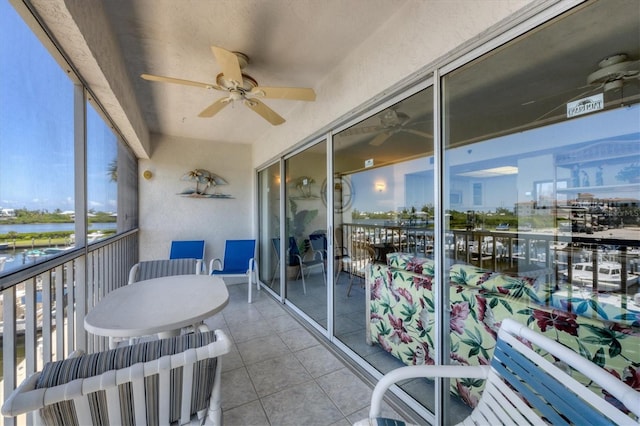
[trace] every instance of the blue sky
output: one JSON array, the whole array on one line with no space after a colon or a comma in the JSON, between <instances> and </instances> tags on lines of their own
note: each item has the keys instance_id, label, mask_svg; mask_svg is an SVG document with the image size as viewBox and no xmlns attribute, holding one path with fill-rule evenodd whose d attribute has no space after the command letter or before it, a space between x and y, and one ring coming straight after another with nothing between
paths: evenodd
<instances>
[{"instance_id":1,"label":"blue sky","mask_svg":"<svg viewBox=\"0 0 640 426\"><path fill-rule=\"evenodd\" d=\"M73 119L73 83L6 0L1 0L0 5L0 100L0 207L56 210L74 210ZM108 179L108 166L117 156L116 137L93 109L89 107L87 128L89 141L87 165L89 178L88 185L88 207L100 211L116 211L116 185Z\"/></svg>"}]
</instances>

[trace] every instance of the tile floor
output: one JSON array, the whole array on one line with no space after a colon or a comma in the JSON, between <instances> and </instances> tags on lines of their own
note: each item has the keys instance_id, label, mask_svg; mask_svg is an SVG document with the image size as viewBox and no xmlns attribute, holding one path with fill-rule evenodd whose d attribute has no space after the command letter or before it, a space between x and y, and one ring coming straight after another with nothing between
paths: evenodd
<instances>
[{"instance_id":1,"label":"tile floor","mask_svg":"<svg viewBox=\"0 0 640 426\"><path fill-rule=\"evenodd\" d=\"M380 345L368 345L364 339L367 321L365 309L367 301L363 277L354 277L351 291L348 297L349 278L348 274L341 274L334 288L334 296L333 300L335 313L334 325L336 338L348 347L375 369L382 373L386 373L404 365L399 359L386 352ZM292 281L287 288L288 299L322 327L327 328L327 287L320 273L309 275L306 279L306 294L303 293L300 281ZM399 383L400 388L420 404L433 410L435 406L435 386L432 380L415 378ZM471 409L457 398L453 397L448 400L451 407L450 419L455 425L463 420L470 414Z\"/></svg>"},{"instance_id":2,"label":"tile floor","mask_svg":"<svg viewBox=\"0 0 640 426\"><path fill-rule=\"evenodd\" d=\"M223 311L206 321L211 329L219 328L225 331L234 342L231 352L222 358L223 421L225 425L349 425L358 420L367 417L372 387L301 324L281 305L263 291L254 296L254 303L246 304L246 284L228 285L230 301ZM395 418L402 418L389 406L385 404L384 415Z\"/></svg>"}]
</instances>

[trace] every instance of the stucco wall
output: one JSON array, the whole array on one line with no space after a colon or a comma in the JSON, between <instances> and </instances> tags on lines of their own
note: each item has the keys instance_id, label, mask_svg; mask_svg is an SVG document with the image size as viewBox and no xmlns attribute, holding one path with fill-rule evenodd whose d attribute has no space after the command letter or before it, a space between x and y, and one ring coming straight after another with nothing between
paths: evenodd
<instances>
[{"instance_id":1,"label":"stucco wall","mask_svg":"<svg viewBox=\"0 0 640 426\"><path fill-rule=\"evenodd\" d=\"M254 184L250 146L198 140L182 139L170 136L151 134L152 143L155 148L150 160L140 160L139 166L140 238L140 260L168 258L171 240L205 239L207 263L212 258L223 258L225 240L249 238L253 236L253 215L254 209L252 195ZM230 194L235 198L229 199L200 199L184 197L177 194L192 186L190 182L180 180L185 173L196 168L206 169L224 178L230 184L219 187L221 193ZM145 170L152 171L153 177L147 181L141 176Z\"/></svg>"}]
</instances>

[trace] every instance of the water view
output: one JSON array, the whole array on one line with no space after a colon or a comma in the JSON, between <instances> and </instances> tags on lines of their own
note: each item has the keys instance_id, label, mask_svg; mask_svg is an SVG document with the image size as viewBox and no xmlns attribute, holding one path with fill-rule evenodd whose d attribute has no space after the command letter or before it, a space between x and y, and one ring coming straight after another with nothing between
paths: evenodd
<instances>
[{"instance_id":1,"label":"water view","mask_svg":"<svg viewBox=\"0 0 640 426\"><path fill-rule=\"evenodd\" d=\"M74 231L75 223L39 223L37 224L0 224L0 235L6 234L13 231L20 234L25 233L51 232L62 231ZM98 230L116 230L116 225L115 221L110 223L89 223L89 231Z\"/></svg>"},{"instance_id":2,"label":"water view","mask_svg":"<svg viewBox=\"0 0 640 426\"><path fill-rule=\"evenodd\" d=\"M41 223L37 224L0 224L0 273L6 274L8 272L14 271L28 265L46 260L71 248L75 247L74 228L74 223ZM33 238L31 244L26 246L22 243L14 244L14 240L6 236L12 233L16 235L54 233L57 232L70 232L69 237L63 239L45 238L39 238L38 242ZM93 223L89 224L88 242L94 242L103 238L108 231L114 231L118 228L116 222Z\"/></svg>"}]
</instances>

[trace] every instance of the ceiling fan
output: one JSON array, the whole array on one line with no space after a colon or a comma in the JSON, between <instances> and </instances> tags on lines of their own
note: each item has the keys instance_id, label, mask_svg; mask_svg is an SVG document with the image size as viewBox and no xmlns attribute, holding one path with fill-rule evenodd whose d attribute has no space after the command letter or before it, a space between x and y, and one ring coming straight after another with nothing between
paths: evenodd
<instances>
[{"instance_id":1,"label":"ceiling fan","mask_svg":"<svg viewBox=\"0 0 640 426\"><path fill-rule=\"evenodd\" d=\"M634 78L640 78L640 60L630 61L625 53L612 55L602 60L598 63L600 69L590 74L587 78L588 85L602 84L605 92L615 89L621 88L626 80Z\"/></svg>"},{"instance_id":2,"label":"ceiling fan","mask_svg":"<svg viewBox=\"0 0 640 426\"><path fill-rule=\"evenodd\" d=\"M360 134L376 133L377 135L368 143L373 146L379 146L392 136L400 132L405 132L414 134L426 138L432 138L431 134L408 127L411 123L411 117L407 114L398 110L397 108L389 108L380 114L380 124L376 126L356 127L344 130L340 135L345 136Z\"/></svg>"},{"instance_id":3,"label":"ceiling fan","mask_svg":"<svg viewBox=\"0 0 640 426\"><path fill-rule=\"evenodd\" d=\"M554 108L535 120L538 121L548 116L555 111L569 103L577 100L587 95L592 94L601 89L605 93L622 89L626 81L632 79L640 79L640 60L629 60L627 54L619 53L607 57L603 59L598 63L599 69L593 72L587 76L587 84L576 90L588 89L582 92Z\"/></svg>"},{"instance_id":4,"label":"ceiling fan","mask_svg":"<svg viewBox=\"0 0 640 426\"><path fill-rule=\"evenodd\" d=\"M164 82L193 86L227 92L228 96L219 99L200 112L199 117L212 117L226 106L236 101L241 101L249 108L273 125L278 125L286 122L282 117L262 102L260 98L282 99L308 101L314 101L316 97L314 90L310 88L274 87L259 86L257 81L249 75L242 73L242 69L250 62L248 56L240 52L232 52L217 46L210 46L222 72L216 76L216 83L205 83L169 77L146 74L141 74L142 78L149 81Z\"/></svg>"}]
</instances>

